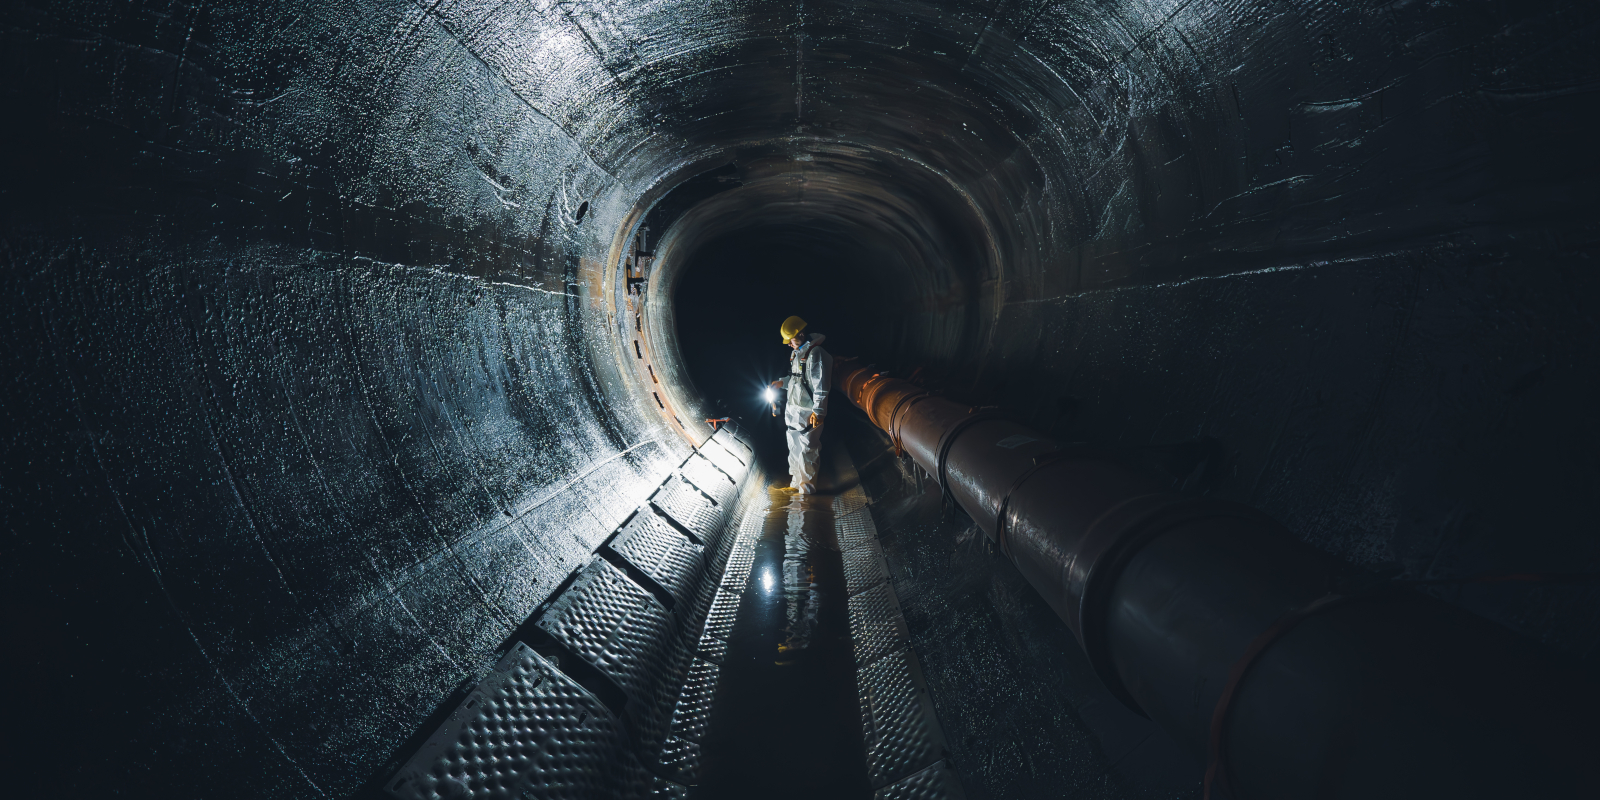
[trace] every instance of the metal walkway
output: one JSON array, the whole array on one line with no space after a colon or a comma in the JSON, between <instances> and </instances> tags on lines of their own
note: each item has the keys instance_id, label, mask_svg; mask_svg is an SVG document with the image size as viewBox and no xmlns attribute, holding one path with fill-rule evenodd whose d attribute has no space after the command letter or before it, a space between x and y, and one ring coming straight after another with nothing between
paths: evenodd
<instances>
[{"instance_id":1,"label":"metal walkway","mask_svg":"<svg viewBox=\"0 0 1600 800\"><path fill-rule=\"evenodd\" d=\"M863 761L844 570L835 536L832 497L787 495L771 489L767 509L753 528L752 565L740 591L738 609L705 744L706 780L692 796L712 800L732 800L751 796L751 787L761 786L761 796L772 798L866 798L872 795Z\"/></svg>"},{"instance_id":2,"label":"metal walkway","mask_svg":"<svg viewBox=\"0 0 1600 800\"><path fill-rule=\"evenodd\" d=\"M769 488L748 447L730 433L721 433L685 461L521 630L492 671L476 685L383 787L390 796L414 800L657 797L694 798L852 798L942 800L962 797L959 783L943 762L944 742L893 594L860 481L842 447L834 448L824 485L836 487L831 495L793 496Z\"/></svg>"},{"instance_id":3,"label":"metal walkway","mask_svg":"<svg viewBox=\"0 0 1600 800\"><path fill-rule=\"evenodd\" d=\"M737 590L740 603L728 636L728 649L704 747L706 780L691 795L709 800L751 797L752 786L771 798L960 798L960 783L943 762L944 742L893 592L860 480L843 447L836 447L822 482L834 492L803 497L770 490L765 514L753 507L738 545L750 547L749 577L735 575L731 565L722 585L731 598Z\"/></svg>"}]
</instances>

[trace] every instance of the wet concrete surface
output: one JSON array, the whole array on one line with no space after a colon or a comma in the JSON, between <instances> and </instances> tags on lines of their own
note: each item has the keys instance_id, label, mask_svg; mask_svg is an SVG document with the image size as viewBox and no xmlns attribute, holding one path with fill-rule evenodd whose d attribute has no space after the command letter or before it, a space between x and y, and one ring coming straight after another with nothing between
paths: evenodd
<instances>
[{"instance_id":1,"label":"wet concrete surface","mask_svg":"<svg viewBox=\"0 0 1600 800\"><path fill-rule=\"evenodd\" d=\"M1211 436L1227 450L1215 494L1258 507L1327 553L1413 579L1597 569L1590 498L1600 494L1600 335L1595 202L1599 3L1571 1L1363 4L1345 2L851 3L413 3L382 0L166 3L68 0L7 4L0 176L0 372L10 379L0 400L4 613L20 686L13 796L346 797L369 783L452 691L494 662L494 648L562 583L684 453L669 403L689 372L659 360L636 387L613 356L641 360L619 327L671 325L662 302L641 323L603 312L629 306L613 247L648 213L655 244L790 226L748 253L749 269L781 285L680 292L674 318L729 319L770 307L770 321L722 332L684 362L735 363L731 340L771 342L776 321L798 312L843 343L856 318L862 357L907 376L920 367L972 404L999 405L1054 435L1118 444ZM913 632L939 630L1077 658L1070 642L1019 623L1043 612L1007 577L990 584L953 523L913 536L883 524L886 542L929 600L906 610ZM1600 663L1600 584L1468 584L1435 591L1594 666ZM776 270L769 252L803 239L864 265L852 286L875 305L859 314L818 270ZM951 637L945 683L993 699L1026 669ZM670 222L698 191L648 211L669 187L701 172L726 193ZM1050 775L1019 745L994 774ZM750 375L727 393L732 406L776 375ZM83 675L117 676L112 692L82 692ZM651 281L671 282L665 246Z\"/></svg>"},{"instance_id":2,"label":"wet concrete surface","mask_svg":"<svg viewBox=\"0 0 1600 800\"><path fill-rule=\"evenodd\" d=\"M703 749L705 777L691 795L695 798L868 798L872 792L866 775L843 566L835 533L832 494L795 496L771 487L770 504L733 631Z\"/></svg>"}]
</instances>

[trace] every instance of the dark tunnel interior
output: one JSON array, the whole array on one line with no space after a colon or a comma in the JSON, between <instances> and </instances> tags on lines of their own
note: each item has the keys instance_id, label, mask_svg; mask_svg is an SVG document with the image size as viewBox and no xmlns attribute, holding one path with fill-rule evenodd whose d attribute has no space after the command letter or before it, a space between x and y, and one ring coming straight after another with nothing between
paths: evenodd
<instances>
[{"instance_id":1,"label":"dark tunnel interior","mask_svg":"<svg viewBox=\"0 0 1600 800\"><path fill-rule=\"evenodd\" d=\"M788 309L804 313L811 330L826 334L829 351L844 355L859 354L862 342L871 340L875 322L893 313L884 300L888 295L873 272L894 254L870 251L873 242L861 243L798 226L745 229L709 243L684 262L684 276L673 299L679 340L688 376L716 417L735 415L745 426L756 427L774 420L761 392L764 386L788 372L789 348L780 342L780 334L772 322L774 313Z\"/></svg>"},{"instance_id":2,"label":"dark tunnel interior","mask_svg":"<svg viewBox=\"0 0 1600 800\"><path fill-rule=\"evenodd\" d=\"M1201 798L1210 755L1108 692L1063 619L973 521L843 396L826 423L827 499L786 500L782 429L760 391L788 368L777 326L800 314L833 353L1066 442L1114 451L1175 493L1250 506L1334 561L1493 623L1533 653L1600 681L1600 322L1600 147L1600 5L1579 0L862 0L337 0L17 0L3 12L0 157L1 572L9 672L6 793L20 797L381 798L447 731L515 661L561 703L568 758L520 795L441 777L429 796ZM911 703L941 732L937 748L875 757L876 723L853 710L893 681L851 661L857 539L880 563ZM585 652L555 626L602 583L634 598L629 612L688 644ZM710 566L679 585L640 566L625 547L647 522ZM933 769L923 795L894 793ZM815 640L815 654L767 656ZM696 640L720 618L733 633Z\"/></svg>"}]
</instances>

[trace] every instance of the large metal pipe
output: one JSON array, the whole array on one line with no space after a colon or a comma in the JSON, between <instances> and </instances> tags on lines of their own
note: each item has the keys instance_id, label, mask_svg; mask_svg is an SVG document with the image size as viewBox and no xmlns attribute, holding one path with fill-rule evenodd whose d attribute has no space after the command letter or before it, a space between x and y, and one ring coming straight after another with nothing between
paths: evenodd
<instances>
[{"instance_id":1,"label":"large metal pipe","mask_svg":"<svg viewBox=\"0 0 1600 800\"><path fill-rule=\"evenodd\" d=\"M917 385L857 366L842 366L836 384L970 515L1070 627L1105 685L1128 706L1152 719L1207 760L1207 793L1245 798L1600 797L1600 736L1596 735L1597 692L1589 676L1500 626L1420 594L1384 585L1301 542L1270 518L1238 504L1165 492L1138 470L1093 447L1066 445L998 415L933 395Z\"/></svg>"}]
</instances>

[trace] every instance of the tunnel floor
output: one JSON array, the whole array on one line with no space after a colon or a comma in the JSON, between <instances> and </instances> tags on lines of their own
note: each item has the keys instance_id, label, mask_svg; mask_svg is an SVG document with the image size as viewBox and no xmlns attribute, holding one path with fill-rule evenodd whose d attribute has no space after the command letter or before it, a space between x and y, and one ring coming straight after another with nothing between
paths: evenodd
<instances>
[{"instance_id":1,"label":"tunnel floor","mask_svg":"<svg viewBox=\"0 0 1600 800\"><path fill-rule=\"evenodd\" d=\"M944 759L971 800L1067 796L1108 800L1199 800L1204 764L1153 723L1128 709L1106 691L1053 611L964 512L941 500L939 485L896 454L887 437L852 407L832 416L831 444L846 450L871 519L885 571L905 611L909 650L915 652L931 703L937 710L946 748Z\"/></svg>"},{"instance_id":2,"label":"tunnel floor","mask_svg":"<svg viewBox=\"0 0 1600 800\"><path fill-rule=\"evenodd\" d=\"M1109 800L1198 798L1200 767L1158 728L1108 697L1049 610L963 513L940 502L937 484L908 470L870 425L849 411L839 414L826 441L820 495L798 496L769 485L739 533L753 552L748 572L724 588L738 587L738 604L701 749L701 778L689 796L714 800L760 796L866 798L892 787L925 786L942 798L1047 797L1067 793Z\"/></svg>"},{"instance_id":3,"label":"tunnel floor","mask_svg":"<svg viewBox=\"0 0 1600 800\"><path fill-rule=\"evenodd\" d=\"M700 798L745 798L758 785L763 796L777 798L867 798L872 794L864 763L844 570L836 534L832 494L793 495L769 486L770 501L756 546L752 569L741 600L704 749L706 779L693 796Z\"/></svg>"},{"instance_id":4,"label":"tunnel floor","mask_svg":"<svg viewBox=\"0 0 1600 800\"><path fill-rule=\"evenodd\" d=\"M796 496L769 485L764 508L753 508L739 536L752 551L748 575L734 580L740 597L702 747L702 778L690 795L699 798L749 797L756 786L761 796L784 798L863 798L915 791L919 797L963 798L960 782L946 762L947 746L879 546L868 497L844 443L835 435L825 447L819 495Z\"/></svg>"}]
</instances>

